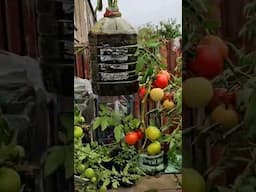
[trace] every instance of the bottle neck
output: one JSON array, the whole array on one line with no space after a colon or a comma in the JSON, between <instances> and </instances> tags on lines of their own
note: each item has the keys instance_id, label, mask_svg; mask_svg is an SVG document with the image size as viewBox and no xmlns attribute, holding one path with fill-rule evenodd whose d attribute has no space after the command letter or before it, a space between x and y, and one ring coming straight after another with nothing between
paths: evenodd
<instances>
[{"instance_id":1,"label":"bottle neck","mask_svg":"<svg viewBox=\"0 0 256 192\"><path fill-rule=\"evenodd\" d=\"M106 9L106 10L104 14L104 17L121 17L122 13L121 15L121 11L120 13L119 10L116 6L116 8L109 7L107 8Z\"/></svg>"}]
</instances>

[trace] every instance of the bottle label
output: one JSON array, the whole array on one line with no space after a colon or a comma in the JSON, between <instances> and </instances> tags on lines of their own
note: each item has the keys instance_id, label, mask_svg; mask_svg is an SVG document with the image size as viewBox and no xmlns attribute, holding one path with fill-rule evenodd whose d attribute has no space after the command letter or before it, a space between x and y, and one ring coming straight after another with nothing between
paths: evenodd
<instances>
[{"instance_id":1,"label":"bottle label","mask_svg":"<svg viewBox=\"0 0 256 192\"><path fill-rule=\"evenodd\" d=\"M100 61L103 62L113 61L124 62L128 61L128 48L126 47L121 47L123 48L117 47L119 48L109 47L105 47L100 49Z\"/></svg>"},{"instance_id":2,"label":"bottle label","mask_svg":"<svg viewBox=\"0 0 256 192\"><path fill-rule=\"evenodd\" d=\"M104 71L111 70L111 71L116 70L127 70L129 69L129 65L127 64L108 64L100 63L99 65L99 69L100 71Z\"/></svg>"},{"instance_id":3,"label":"bottle label","mask_svg":"<svg viewBox=\"0 0 256 192\"><path fill-rule=\"evenodd\" d=\"M100 73L100 80L103 81L119 81L128 80L130 76L129 73L130 72L121 72L119 73Z\"/></svg>"}]
</instances>

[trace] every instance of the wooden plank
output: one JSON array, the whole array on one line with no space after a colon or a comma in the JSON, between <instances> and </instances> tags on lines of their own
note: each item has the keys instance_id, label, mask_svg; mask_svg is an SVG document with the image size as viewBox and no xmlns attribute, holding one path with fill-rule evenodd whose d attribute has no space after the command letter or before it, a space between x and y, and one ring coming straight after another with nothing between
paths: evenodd
<instances>
[{"instance_id":1,"label":"wooden plank","mask_svg":"<svg viewBox=\"0 0 256 192\"><path fill-rule=\"evenodd\" d=\"M81 55L76 55L76 64L77 74L76 75L81 78L84 78L82 67L83 64L81 63L83 63Z\"/></svg>"},{"instance_id":2,"label":"wooden plank","mask_svg":"<svg viewBox=\"0 0 256 192\"><path fill-rule=\"evenodd\" d=\"M93 11L90 5L89 6L89 1L79 0L75 0L75 10L74 21L76 29L75 32L74 36L77 42L80 43L84 43L88 42L88 34L91 28L95 22L94 15Z\"/></svg>"},{"instance_id":3,"label":"wooden plank","mask_svg":"<svg viewBox=\"0 0 256 192\"><path fill-rule=\"evenodd\" d=\"M230 0L225 0L227 1L222 1L220 2L221 10L222 30L222 34L229 40L234 43L241 43L242 38L238 38L238 34L244 21L243 10L244 5L249 1L247 0L239 0L234 3L234 1Z\"/></svg>"},{"instance_id":4,"label":"wooden plank","mask_svg":"<svg viewBox=\"0 0 256 192\"><path fill-rule=\"evenodd\" d=\"M22 1L23 18L24 34L25 42L26 46L27 54L28 55L32 57L37 57L38 55L37 33L36 16L36 9L35 1L33 0L26 0Z\"/></svg>"},{"instance_id":5,"label":"wooden plank","mask_svg":"<svg viewBox=\"0 0 256 192\"><path fill-rule=\"evenodd\" d=\"M133 110L134 117L141 119L140 118L140 113L141 113L140 109L141 101L138 94L136 92L134 102L134 112Z\"/></svg>"},{"instance_id":6,"label":"wooden plank","mask_svg":"<svg viewBox=\"0 0 256 192\"><path fill-rule=\"evenodd\" d=\"M87 49L86 48L83 56L83 62L84 74L85 78L90 79L90 63L89 54L89 50Z\"/></svg>"},{"instance_id":7,"label":"wooden plank","mask_svg":"<svg viewBox=\"0 0 256 192\"><path fill-rule=\"evenodd\" d=\"M19 1L17 0L5 0L6 20L7 31L8 37L7 36L8 42L8 51L18 54L22 54L22 43L21 38L22 40L21 33L21 29L22 29L20 24L21 22L21 13L19 7Z\"/></svg>"},{"instance_id":8,"label":"wooden plank","mask_svg":"<svg viewBox=\"0 0 256 192\"><path fill-rule=\"evenodd\" d=\"M175 51L173 51L173 40L169 40L169 42L168 40L166 44L167 54L167 68L170 73L174 74L175 69L176 65L176 59L177 55Z\"/></svg>"}]
</instances>

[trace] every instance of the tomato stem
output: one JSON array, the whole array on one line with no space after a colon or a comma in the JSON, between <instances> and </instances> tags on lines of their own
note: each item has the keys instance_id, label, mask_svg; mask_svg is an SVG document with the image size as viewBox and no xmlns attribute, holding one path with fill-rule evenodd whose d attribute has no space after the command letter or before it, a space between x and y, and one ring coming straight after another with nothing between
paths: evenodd
<instances>
[{"instance_id":1,"label":"tomato stem","mask_svg":"<svg viewBox=\"0 0 256 192\"><path fill-rule=\"evenodd\" d=\"M234 66L230 58L228 58L226 59L228 66L229 64L230 69L234 72L233 73L242 75L243 76L250 79L251 78L252 78L250 75L245 73L238 68Z\"/></svg>"}]
</instances>

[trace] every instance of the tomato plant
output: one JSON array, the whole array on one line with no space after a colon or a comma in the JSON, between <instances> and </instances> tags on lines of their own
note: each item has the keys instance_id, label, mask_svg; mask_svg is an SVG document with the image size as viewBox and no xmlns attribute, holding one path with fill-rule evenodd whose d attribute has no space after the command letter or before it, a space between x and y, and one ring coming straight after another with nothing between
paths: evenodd
<instances>
[{"instance_id":1,"label":"tomato plant","mask_svg":"<svg viewBox=\"0 0 256 192\"><path fill-rule=\"evenodd\" d=\"M19 172L21 170L19 170L17 165L22 165L26 159L25 152L24 148L21 146L17 144L16 138L16 134L18 134L18 132L12 132L9 127L4 115L0 114L0 168L0 182L1 184L0 191L7 192L7 191L18 192L24 187Z\"/></svg>"},{"instance_id":2,"label":"tomato plant","mask_svg":"<svg viewBox=\"0 0 256 192\"><path fill-rule=\"evenodd\" d=\"M210 17L209 5L210 1L192 1L183 1L184 7L184 19L183 28L185 32L183 38L184 68L189 79L193 76L204 76L210 79L214 92L213 96L208 104L207 111L203 106L193 112L193 120L191 124L185 127L183 133L185 141L192 141L191 150L196 150L197 154L191 154L191 159L187 158L183 162L189 161L188 166L196 168L207 181L207 191L229 192L234 191L254 191L256 186L249 181L255 180L255 148L255 129L251 128L256 125L252 115L255 111L255 102L251 101L255 98L255 51L240 46L227 41L224 37L215 37L219 36L220 22ZM251 38L255 31L252 27L251 16L256 4L251 2L244 7L247 19L240 33L243 39ZM229 185L233 187L224 187L224 185ZM206 163L201 163L203 158ZM234 175L230 174L231 168ZM214 51L218 47L219 52ZM226 177L226 181L220 180ZM219 156L212 156L217 154ZM185 108L185 111L189 110ZM208 154L207 156L202 154Z\"/></svg>"},{"instance_id":3,"label":"tomato plant","mask_svg":"<svg viewBox=\"0 0 256 192\"><path fill-rule=\"evenodd\" d=\"M106 107L105 105L100 105L97 116L90 125L84 126L79 123L84 119L80 117L78 112L75 116L75 126L82 128L84 134L81 134L81 129L76 128L75 147L74 151L76 188L78 190L90 190L95 191L103 189L112 188L116 189L121 186L133 185L140 177L145 175L144 170L140 164L142 155L153 156L159 156L164 159L164 154L163 150L164 146L169 146L170 141L166 139L172 137L172 127L180 129L181 125L181 57L177 59L177 65L173 74L169 73L166 65L163 61L163 55L161 55L160 50L165 44L165 40L180 36L180 25L176 25L174 21L163 22L158 26L147 26L140 29L138 36L139 48L137 53L138 59L136 67L139 77L140 87L138 91L139 100L141 107L141 113L136 118L132 115L126 115ZM99 138L99 134L103 135L109 131L108 137L111 137L111 142L106 143ZM170 159L179 154L173 152L173 145L166 150L174 155L169 157ZM154 103L155 108L145 109L150 102ZM81 185L86 181L86 186ZM181 163L181 159L175 159ZM176 150L181 150L178 146Z\"/></svg>"},{"instance_id":4,"label":"tomato plant","mask_svg":"<svg viewBox=\"0 0 256 192\"><path fill-rule=\"evenodd\" d=\"M116 189L122 185L129 185L134 183L144 174L137 165L138 155L135 149L131 147L114 143L110 145L100 145L96 142L94 142L83 144L81 138L75 140L74 163L75 167L76 183L76 190L87 190L92 189L96 190L103 187ZM86 182L86 185L79 185L79 181ZM88 175L93 178L96 178L96 181L88 177ZM91 173L88 173L89 169ZM86 169L87 173L85 173Z\"/></svg>"}]
</instances>

